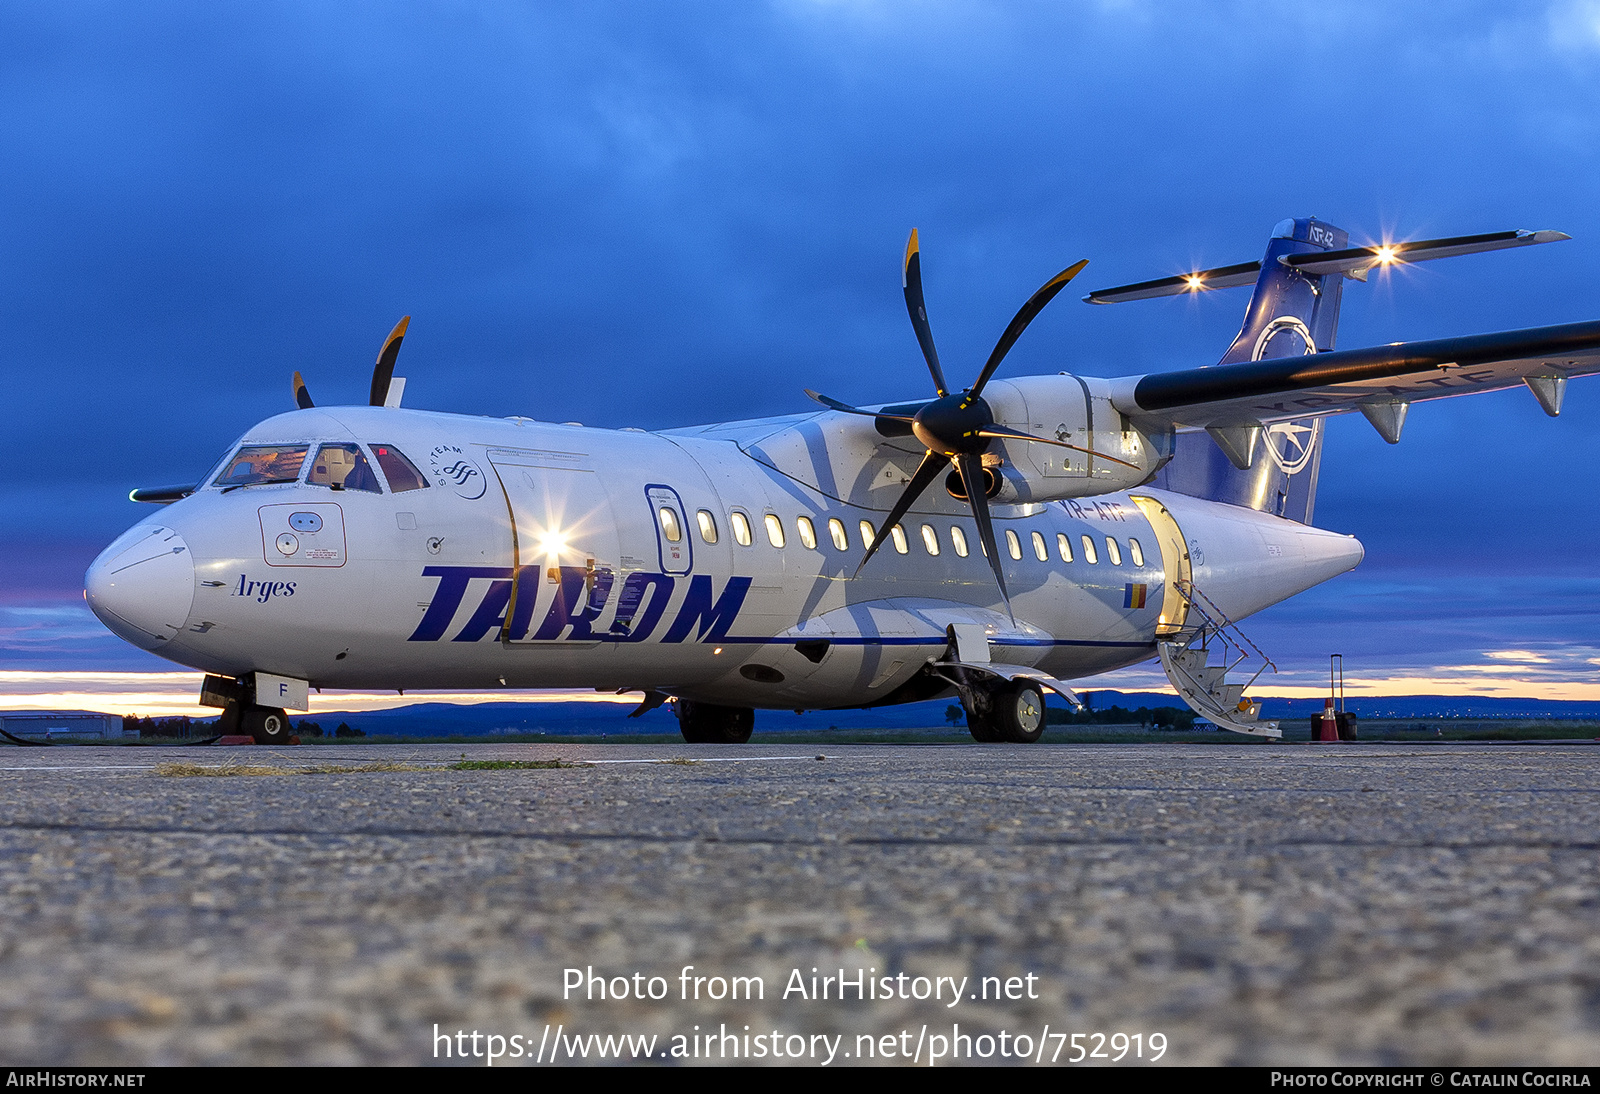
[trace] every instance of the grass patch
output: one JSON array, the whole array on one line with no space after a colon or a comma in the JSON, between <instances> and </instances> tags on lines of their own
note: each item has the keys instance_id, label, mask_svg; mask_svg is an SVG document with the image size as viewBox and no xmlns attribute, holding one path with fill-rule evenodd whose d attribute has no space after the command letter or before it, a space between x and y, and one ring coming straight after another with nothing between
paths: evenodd
<instances>
[{"instance_id":1,"label":"grass patch","mask_svg":"<svg viewBox=\"0 0 1600 1094\"><path fill-rule=\"evenodd\" d=\"M448 765L449 770L501 770L554 769L592 767L592 764L557 759L547 760L463 760Z\"/></svg>"},{"instance_id":2,"label":"grass patch","mask_svg":"<svg viewBox=\"0 0 1600 1094\"><path fill-rule=\"evenodd\" d=\"M290 769L271 765L240 763L228 763L217 765L210 765L187 762L164 762L156 765L155 772L158 776L173 777L271 776L291 775Z\"/></svg>"},{"instance_id":3,"label":"grass patch","mask_svg":"<svg viewBox=\"0 0 1600 1094\"><path fill-rule=\"evenodd\" d=\"M699 765L702 761L688 758L672 758L658 761L656 762L660 764L688 766Z\"/></svg>"}]
</instances>

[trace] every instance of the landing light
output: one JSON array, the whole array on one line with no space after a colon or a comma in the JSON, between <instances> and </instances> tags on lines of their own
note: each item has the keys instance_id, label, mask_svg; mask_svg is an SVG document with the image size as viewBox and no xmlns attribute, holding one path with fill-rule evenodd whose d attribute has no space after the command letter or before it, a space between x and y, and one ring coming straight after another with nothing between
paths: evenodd
<instances>
[{"instance_id":1,"label":"landing light","mask_svg":"<svg viewBox=\"0 0 1600 1094\"><path fill-rule=\"evenodd\" d=\"M1185 277L1187 286L1190 291L1197 291L1203 287L1203 278L1197 274L1190 274Z\"/></svg>"},{"instance_id":2,"label":"landing light","mask_svg":"<svg viewBox=\"0 0 1600 1094\"><path fill-rule=\"evenodd\" d=\"M1379 264L1389 264L1396 260L1396 252L1395 248L1385 245L1378 248L1376 253Z\"/></svg>"},{"instance_id":3,"label":"landing light","mask_svg":"<svg viewBox=\"0 0 1600 1094\"><path fill-rule=\"evenodd\" d=\"M548 556L558 556L567 548L567 541L565 536L558 532L549 532L540 537L539 544L542 551Z\"/></svg>"}]
</instances>

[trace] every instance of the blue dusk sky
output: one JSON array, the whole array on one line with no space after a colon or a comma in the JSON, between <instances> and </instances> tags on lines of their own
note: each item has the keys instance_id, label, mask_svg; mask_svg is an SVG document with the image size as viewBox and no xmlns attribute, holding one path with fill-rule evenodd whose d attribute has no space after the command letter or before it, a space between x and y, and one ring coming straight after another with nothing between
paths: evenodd
<instances>
[{"instance_id":1,"label":"blue dusk sky","mask_svg":"<svg viewBox=\"0 0 1600 1094\"><path fill-rule=\"evenodd\" d=\"M1498 4L732 2L677 4L68 3L0 6L0 436L0 702L76 704L193 693L193 677L110 636L82 606L81 574L101 547L149 511L125 500L129 487L193 481L253 422L291 407L290 374L300 369L319 403L364 402L374 355L399 315L414 316L400 365L410 407L650 429L809 410L802 386L860 403L925 396L929 383L900 297L899 262L909 228L921 229L928 303L948 374L970 379L1014 310L1047 276L1083 257L1082 290L1257 258L1279 219L1316 214L1364 242L1522 228L1568 231L1571 242L1432 263L1346 288L1340 347L1600 319L1600 3ZM1267 690L1318 686L1333 648L1366 690L1600 698L1600 380L1575 380L1555 421L1524 390L1418 405L1394 448L1357 415L1334 419L1328 431L1315 523L1359 536L1369 553L1359 570L1260 615L1246 629L1286 670ZM1238 291L1094 308L1065 293L1032 325L1001 373L1132 374L1213 363L1236 330L1249 293ZM1161 677L1147 666L1094 684L1144 689Z\"/></svg>"}]
</instances>

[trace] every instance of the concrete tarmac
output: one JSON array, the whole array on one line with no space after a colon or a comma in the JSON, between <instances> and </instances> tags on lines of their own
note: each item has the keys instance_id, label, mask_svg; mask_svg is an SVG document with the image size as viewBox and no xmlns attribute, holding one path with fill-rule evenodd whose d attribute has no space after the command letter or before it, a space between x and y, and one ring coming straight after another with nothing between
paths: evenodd
<instances>
[{"instance_id":1,"label":"concrete tarmac","mask_svg":"<svg viewBox=\"0 0 1600 1094\"><path fill-rule=\"evenodd\" d=\"M1160 1034L1164 1064L1600 1064L1600 749L1577 746L630 746L536 745L0 750L0 1061L6 1064L463 1063L481 1066L498 1042L501 1066L605 1048L591 1034L655 1036L649 1057L769 1063L855 1063L1012 1063L1061 1062L1095 1049L1147 1067ZM468 759L597 761L588 767L451 770L464 751ZM286 773L209 777L158 770L164 763L262 765ZM564 990L572 968L607 979L607 999ZM838 970L891 998L838 1000ZM728 999L732 977L760 978L760 999Z\"/></svg>"}]
</instances>

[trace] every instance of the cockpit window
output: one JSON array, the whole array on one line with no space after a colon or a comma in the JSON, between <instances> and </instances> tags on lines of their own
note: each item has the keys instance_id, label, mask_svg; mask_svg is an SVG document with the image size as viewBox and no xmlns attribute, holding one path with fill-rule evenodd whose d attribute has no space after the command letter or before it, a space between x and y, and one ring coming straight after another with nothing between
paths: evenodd
<instances>
[{"instance_id":1,"label":"cockpit window","mask_svg":"<svg viewBox=\"0 0 1600 1094\"><path fill-rule=\"evenodd\" d=\"M412 463L397 449L390 445L372 444L371 449L385 476L392 492L397 494L411 490L428 487L428 483Z\"/></svg>"},{"instance_id":2,"label":"cockpit window","mask_svg":"<svg viewBox=\"0 0 1600 1094\"><path fill-rule=\"evenodd\" d=\"M350 490L381 493L377 478L359 447L354 444L325 444L318 449L307 478L308 485L323 485L335 490Z\"/></svg>"},{"instance_id":3,"label":"cockpit window","mask_svg":"<svg viewBox=\"0 0 1600 1094\"><path fill-rule=\"evenodd\" d=\"M268 482L292 482L298 479L309 445L267 445L242 447L228 463L225 470L212 482L212 486L229 487Z\"/></svg>"}]
</instances>

